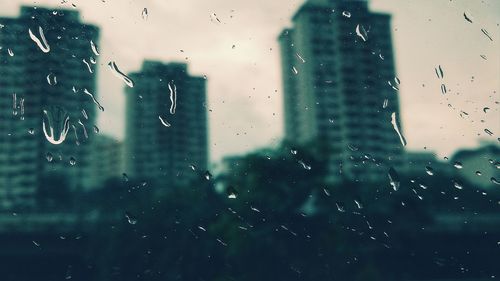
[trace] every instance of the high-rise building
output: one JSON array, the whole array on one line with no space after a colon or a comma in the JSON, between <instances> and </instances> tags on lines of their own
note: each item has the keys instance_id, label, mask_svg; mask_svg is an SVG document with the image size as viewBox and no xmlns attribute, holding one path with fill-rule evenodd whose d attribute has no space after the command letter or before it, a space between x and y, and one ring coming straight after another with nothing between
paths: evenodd
<instances>
[{"instance_id":1,"label":"high-rise building","mask_svg":"<svg viewBox=\"0 0 500 281\"><path fill-rule=\"evenodd\" d=\"M129 75L135 82L135 87L126 89L126 136L125 140L126 160L126 171L130 177L147 180L155 180L162 184L186 184L198 174L206 169L208 160L207 133L206 94L205 81L204 77L195 77L188 74L187 65L180 63L172 63L166 64L154 61L145 61L140 71Z\"/></svg>"},{"instance_id":2,"label":"high-rise building","mask_svg":"<svg viewBox=\"0 0 500 281\"><path fill-rule=\"evenodd\" d=\"M293 17L293 27L284 30L279 37L281 52L284 89L285 129L287 141L299 144L321 144L328 148L329 166L329 181L337 182L344 178L363 181L374 181L385 177L389 166L398 166L402 160L404 138L400 133L398 95L399 78L396 79L391 34L390 15L369 11L367 1L341 0L311 0L303 4Z\"/></svg>"},{"instance_id":3,"label":"high-rise building","mask_svg":"<svg viewBox=\"0 0 500 281\"><path fill-rule=\"evenodd\" d=\"M40 187L58 189L64 188L77 189L93 187L93 181L90 176L90 140L96 118L96 81L98 28L81 22L77 11L51 9L36 7L22 7L20 16L15 18L0 18L0 186L0 208L28 208L36 206L36 197Z\"/></svg>"}]
</instances>

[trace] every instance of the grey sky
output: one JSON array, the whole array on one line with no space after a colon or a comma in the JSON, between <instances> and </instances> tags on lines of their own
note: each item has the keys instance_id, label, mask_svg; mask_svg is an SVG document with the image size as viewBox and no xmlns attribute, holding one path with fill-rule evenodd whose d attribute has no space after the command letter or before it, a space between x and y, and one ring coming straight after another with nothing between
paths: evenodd
<instances>
[{"instance_id":1,"label":"grey sky","mask_svg":"<svg viewBox=\"0 0 500 281\"><path fill-rule=\"evenodd\" d=\"M82 0L63 3L59 0L27 0L11 1L0 0L0 15L5 16L17 16L20 4L72 9L71 3L75 4L85 22L93 23L101 27L99 83L99 98L106 111L100 115L100 127L103 132L122 138L124 127L124 84L107 69L106 63L113 59L123 72L136 71L144 58L188 62L191 73L208 76L209 121L211 158L215 160L226 154L241 153L279 141L282 135L282 99L279 52L276 37L283 28L290 25L291 17L303 0L178 0L146 0L142 1L108 0ZM371 0L372 10L390 12L393 16L393 28L398 76L401 80L400 97L403 129L410 149L427 149L437 151L442 156L447 155L459 147L474 146L479 138L494 141L500 134L499 92L500 84L500 1L494 0L475 1L465 0ZM445 95L441 95L440 82L433 71L439 64L445 72L444 81L450 91ZM148 11L148 19L143 19L141 13L145 7ZM480 31L486 29L494 41L491 41ZM463 18L464 11L474 22L470 23ZM486 127L494 133L491 137L483 131ZM484 107L491 108L487 113L482 112ZM214 12L220 22L214 19ZM486 55L486 60L479 55Z\"/></svg>"}]
</instances>

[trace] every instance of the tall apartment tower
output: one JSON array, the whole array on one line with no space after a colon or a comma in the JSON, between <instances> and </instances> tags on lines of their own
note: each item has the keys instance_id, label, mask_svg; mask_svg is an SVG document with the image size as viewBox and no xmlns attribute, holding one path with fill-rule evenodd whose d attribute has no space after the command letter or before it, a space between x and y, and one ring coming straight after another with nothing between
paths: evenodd
<instances>
[{"instance_id":1,"label":"tall apartment tower","mask_svg":"<svg viewBox=\"0 0 500 281\"><path fill-rule=\"evenodd\" d=\"M126 137L125 141L126 159L126 171L130 177L147 180L153 180L163 185L174 184L187 184L201 171L206 170L208 159L206 97L206 80L202 77L195 77L188 74L187 65L180 63L165 63L153 61L145 61L140 71L129 75L135 82L135 87L126 89Z\"/></svg>"},{"instance_id":2,"label":"tall apartment tower","mask_svg":"<svg viewBox=\"0 0 500 281\"><path fill-rule=\"evenodd\" d=\"M38 7L22 7L20 16L16 18L0 18L0 208L30 208L36 206L36 199L40 188L54 189L69 188L73 190L92 187L93 183L90 174L90 144L96 117L96 70L97 49L92 47L98 42L98 28L81 22L77 11L47 9Z\"/></svg>"},{"instance_id":3,"label":"tall apartment tower","mask_svg":"<svg viewBox=\"0 0 500 281\"><path fill-rule=\"evenodd\" d=\"M282 69L284 89L285 129L287 141L299 144L320 144L328 146L329 168L329 181L336 182L345 179L364 181L375 181L387 176L388 167L399 165L402 160L403 144L392 123L396 123L399 132L398 78L396 79L391 34L390 15L369 11L367 1L341 0L311 0L302 5L293 18L293 27L283 31L279 37L281 49Z\"/></svg>"}]
</instances>

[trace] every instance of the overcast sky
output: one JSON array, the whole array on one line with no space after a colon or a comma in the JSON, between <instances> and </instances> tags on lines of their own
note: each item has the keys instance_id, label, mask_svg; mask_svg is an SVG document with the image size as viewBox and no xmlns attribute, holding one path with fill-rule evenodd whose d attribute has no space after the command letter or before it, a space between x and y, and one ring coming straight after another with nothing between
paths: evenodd
<instances>
[{"instance_id":1,"label":"overcast sky","mask_svg":"<svg viewBox=\"0 0 500 281\"><path fill-rule=\"evenodd\" d=\"M211 159L216 160L225 155L242 153L280 141L283 131L282 89L279 54L276 37L284 27L290 26L290 19L303 0L119 0L40 0L0 0L0 16L17 16L21 4L72 9L75 4L84 22L96 24L101 28L99 83L100 102L105 108L98 121L101 131L122 139L124 134L124 83L111 74L106 64L113 59L123 72L138 70L144 58L188 62L191 74L208 76L209 123ZM393 16L392 25L398 76L401 80L400 97L403 130L410 149L420 150L426 147L442 156L450 155L457 148L475 146L480 139L496 141L500 134L499 90L500 86L500 1L496 0L371 0L371 10L390 12ZM441 95L441 82L433 71L439 64L444 71L444 82L449 89L446 95ZM147 20L141 16L145 7L148 11ZM491 137L484 132L485 127L495 134ZM473 23L466 21L463 15L465 11ZM492 41L480 30L485 28ZM220 22L213 17L214 12ZM484 112L485 106L491 109Z\"/></svg>"}]
</instances>

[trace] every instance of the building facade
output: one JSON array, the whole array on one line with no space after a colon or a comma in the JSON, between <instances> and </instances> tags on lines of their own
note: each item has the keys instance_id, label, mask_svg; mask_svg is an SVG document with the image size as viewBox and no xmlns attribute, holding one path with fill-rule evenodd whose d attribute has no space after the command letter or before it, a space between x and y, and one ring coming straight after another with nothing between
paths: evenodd
<instances>
[{"instance_id":1,"label":"building facade","mask_svg":"<svg viewBox=\"0 0 500 281\"><path fill-rule=\"evenodd\" d=\"M186 184L207 169L208 156L207 135L206 88L205 78L188 75L187 64L177 63L165 63L153 61L144 61L141 71L129 74L136 84L133 88L128 87L126 91L126 137L125 141L126 169L127 174L131 177L143 180L153 180L163 185L176 184Z\"/></svg>"},{"instance_id":2,"label":"building facade","mask_svg":"<svg viewBox=\"0 0 500 281\"><path fill-rule=\"evenodd\" d=\"M328 0L311 0L303 4L293 17L293 26L283 31L279 37L281 53L284 94L285 128L286 138L290 143L318 145L328 151L329 163L329 181L336 182L345 179L364 181L375 181L387 176L388 167L401 165L405 140L403 136L397 135L402 131L399 120L398 86L400 82L395 73L389 14L370 12L367 1Z\"/></svg>"},{"instance_id":3,"label":"building facade","mask_svg":"<svg viewBox=\"0 0 500 281\"><path fill-rule=\"evenodd\" d=\"M98 28L81 22L77 11L47 9L38 7L22 7L20 16L15 18L0 18L0 204L2 208L25 208L35 207L37 191L41 186L57 188L84 189L93 187L90 164L91 160L90 145L97 115L96 104L96 65L97 56L92 49L98 42L99 33Z\"/></svg>"}]
</instances>

